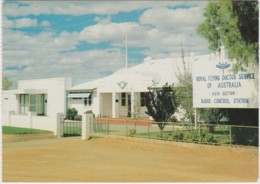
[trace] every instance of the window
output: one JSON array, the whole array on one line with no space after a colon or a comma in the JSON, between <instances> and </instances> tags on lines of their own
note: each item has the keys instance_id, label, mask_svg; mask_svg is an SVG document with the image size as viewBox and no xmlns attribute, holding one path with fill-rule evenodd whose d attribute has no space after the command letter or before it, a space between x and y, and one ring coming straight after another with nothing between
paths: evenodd
<instances>
[{"instance_id":1,"label":"window","mask_svg":"<svg viewBox=\"0 0 260 184\"><path fill-rule=\"evenodd\" d=\"M27 114L28 112L28 104L29 100L28 99L29 95L27 94L23 94L21 95L20 96L20 113L23 114Z\"/></svg>"},{"instance_id":2,"label":"window","mask_svg":"<svg viewBox=\"0 0 260 184\"><path fill-rule=\"evenodd\" d=\"M126 93L121 93L121 106L126 106Z\"/></svg>"},{"instance_id":3,"label":"window","mask_svg":"<svg viewBox=\"0 0 260 184\"><path fill-rule=\"evenodd\" d=\"M72 98L72 100L82 100L82 98Z\"/></svg>"},{"instance_id":4,"label":"window","mask_svg":"<svg viewBox=\"0 0 260 184\"><path fill-rule=\"evenodd\" d=\"M84 100L84 105L87 106L91 106L92 104L92 97L90 94L89 97L85 97Z\"/></svg>"},{"instance_id":5,"label":"window","mask_svg":"<svg viewBox=\"0 0 260 184\"><path fill-rule=\"evenodd\" d=\"M34 95L26 94L21 94L20 97L20 113L22 114L26 114L29 112L27 111L33 112L37 112L37 115L44 115L44 94L38 94Z\"/></svg>"},{"instance_id":6,"label":"window","mask_svg":"<svg viewBox=\"0 0 260 184\"><path fill-rule=\"evenodd\" d=\"M144 107L145 105L145 97L146 93L142 92L141 93L140 101L141 107Z\"/></svg>"}]
</instances>

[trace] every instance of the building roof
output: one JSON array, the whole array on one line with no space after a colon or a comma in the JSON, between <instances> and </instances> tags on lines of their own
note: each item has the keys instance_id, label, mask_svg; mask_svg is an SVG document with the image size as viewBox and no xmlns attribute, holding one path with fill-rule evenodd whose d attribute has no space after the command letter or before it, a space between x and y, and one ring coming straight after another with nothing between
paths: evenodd
<instances>
[{"instance_id":1,"label":"building roof","mask_svg":"<svg viewBox=\"0 0 260 184\"><path fill-rule=\"evenodd\" d=\"M183 60L182 58L178 58L156 59L146 58L143 63L137 65L130 68L123 68L113 73L112 75L92 81L77 85L71 88L70 90L91 90L96 89L100 92L129 92L133 91L137 92L148 91L148 87L154 86L156 87L160 87L167 83L170 84L176 84L179 82L177 76L184 71ZM208 60L211 55L195 56L191 55L191 57L185 57L184 59L186 68L191 71L191 59L203 59Z\"/></svg>"}]
</instances>

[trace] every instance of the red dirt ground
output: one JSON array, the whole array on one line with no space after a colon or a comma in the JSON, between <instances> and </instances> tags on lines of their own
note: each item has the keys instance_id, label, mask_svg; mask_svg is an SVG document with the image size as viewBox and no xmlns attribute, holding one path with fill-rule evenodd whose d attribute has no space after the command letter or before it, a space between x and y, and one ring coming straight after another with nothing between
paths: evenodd
<instances>
[{"instance_id":1,"label":"red dirt ground","mask_svg":"<svg viewBox=\"0 0 260 184\"><path fill-rule=\"evenodd\" d=\"M32 140L15 142L23 137L14 137L11 143L10 139L4 139L3 148L3 181L6 182L167 182L229 182L233 181L238 182L256 182L258 179L258 148L248 148L213 146L147 140L122 137L115 137L110 136L102 138L94 139L86 141L82 141L80 137L68 138L54 138L48 139Z\"/></svg>"}]
</instances>

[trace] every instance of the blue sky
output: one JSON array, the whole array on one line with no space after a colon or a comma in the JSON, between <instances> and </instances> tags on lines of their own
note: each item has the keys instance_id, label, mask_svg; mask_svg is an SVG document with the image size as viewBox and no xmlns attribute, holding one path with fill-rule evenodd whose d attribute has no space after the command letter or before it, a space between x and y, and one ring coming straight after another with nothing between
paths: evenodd
<instances>
[{"instance_id":1,"label":"blue sky","mask_svg":"<svg viewBox=\"0 0 260 184\"><path fill-rule=\"evenodd\" d=\"M5 75L16 84L18 79L29 79L68 76L81 81L88 81L108 75L125 66L125 35L128 34L128 65L130 67L143 62L144 58L148 57L157 58L163 58L180 57L181 41L186 54L191 51L197 54L204 54L209 52L206 40L200 37L196 33L196 28L203 20L203 10L208 3L204 1L114 1L53 1L38 1L10 2L4 1L2 10L3 16L3 74Z\"/></svg>"}]
</instances>

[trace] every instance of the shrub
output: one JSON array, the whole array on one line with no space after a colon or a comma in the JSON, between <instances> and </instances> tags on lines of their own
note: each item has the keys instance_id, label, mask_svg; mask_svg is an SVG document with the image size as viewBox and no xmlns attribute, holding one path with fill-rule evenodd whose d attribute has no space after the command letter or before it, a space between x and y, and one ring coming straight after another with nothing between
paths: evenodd
<instances>
[{"instance_id":1,"label":"shrub","mask_svg":"<svg viewBox=\"0 0 260 184\"><path fill-rule=\"evenodd\" d=\"M258 129L244 128L239 128L233 127L232 130L232 139L235 144L250 145L254 146L258 146Z\"/></svg>"},{"instance_id":2,"label":"shrub","mask_svg":"<svg viewBox=\"0 0 260 184\"><path fill-rule=\"evenodd\" d=\"M175 131L174 131L173 135L173 139L182 140L183 140L184 136L184 133L181 131L177 131L179 130Z\"/></svg>"},{"instance_id":3,"label":"shrub","mask_svg":"<svg viewBox=\"0 0 260 184\"><path fill-rule=\"evenodd\" d=\"M172 138L172 137L171 133L162 131L161 131L157 134L157 138L163 139L167 140L167 139L171 140Z\"/></svg>"},{"instance_id":4,"label":"shrub","mask_svg":"<svg viewBox=\"0 0 260 184\"><path fill-rule=\"evenodd\" d=\"M176 116L171 116L170 121L173 122L177 122L177 120Z\"/></svg>"},{"instance_id":5,"label":"shrub","mask_svg":"<svg viewBox=\"0 0 260 184\"><path fill-rule=\"evenodd\" d=\"M81 121L82 120L82 116L80 115L75 115L74 117L74 121L75 120Z\"/></svg>"},{"instance_id":6,"label":"shrub","mask_svg":"<svg viewBox=\"0 0 260 184\"><path fill-rule=\"evenodd\" d=\"M136 134L136 130L134 129L129 129L128 131L128 135L131 136L137 135Z\"/></svg>"},{"instance_id":7,"label":"shrub","mask_svg":"<svg viewBox=\"0 0 260 184\"><path fill-rule=\"evenodd\" d=\"M215 139L214 135L212 133L208 133L207 135L206 133L205 140L207 143L216 143L217 141Z\"/></svg>"},{"instance_id":8,"label":"shrub","mask_svg":"<svg viewBox=\"0 0 260 184\"><path fill-rule=\"evenodd\" d=\"M87 114L93 114L92 110L88 110L84 113Z\"/></svg>"},{"instance_id":9,"label":"shrub","mask_svg":"<svg viewBox=\"0 0 260 184\"><path fill-rule=\"evenodd\" d=\"M199 138L198 132L196 131L186 131L184 134L184 140L190 142L198 142Z\"/></svg>"},{"instance_id":10,"label":"shrub","mask_svg":"<svg viewBox=\"0 0 260 184\"><path fill-rule=\"evenodd\" d=\"M67 109L67 114L66 119L70 120L74 120L76 115L78 114L78 111L74 108L71 108Z\"/></svg>"}]
</instances>

